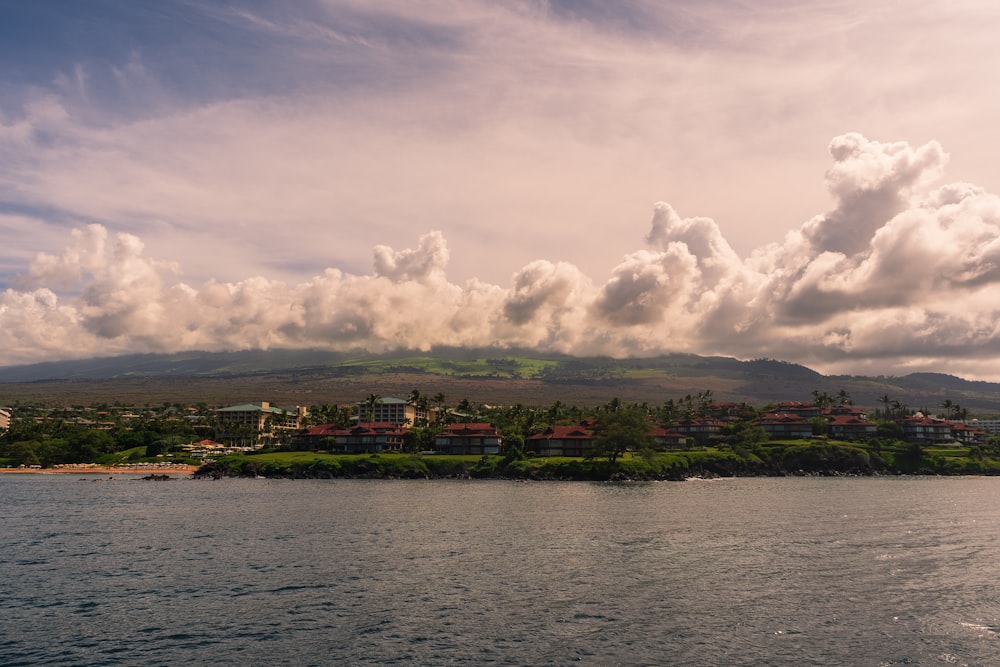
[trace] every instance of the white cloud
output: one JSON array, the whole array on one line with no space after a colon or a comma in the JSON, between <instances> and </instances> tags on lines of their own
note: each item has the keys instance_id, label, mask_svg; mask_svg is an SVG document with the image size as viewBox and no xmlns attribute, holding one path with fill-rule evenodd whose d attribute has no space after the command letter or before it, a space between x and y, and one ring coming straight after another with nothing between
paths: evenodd
<instances>
[{"instance_id":1,"label":"white cloud","mask_svg":"<svg viewBox=\"0 0 1000 667\"><path fill-rule=\"evenodd\" d=\"M943 155L937 145L881 144L848 134L832 142L835 164L827 178L837 197L833 212L814 217L784 239L741 261L710 218L682 218L666 203L655 205L647 241L651 248L629 252L599 286L571 263L534 260L516 272L507 287L474 280L458 285L447 278L449 250L441 232L426 233L411 250L375 246L370 274L353 274L331 268L297 285L258 276L227 283L210 280L195 288L177 280L178 265L148 258L138 237L93 225L72 232L70 245L59 255L39 253L15 287L3 292L0 308L0 342L4 363L138 351L217 350L280 347L428 349L436 345L495 345L530 346L570 353L627 355L679 351L782 358L832 368L921 364L941 370L977 354L984 357L975 376L1000 372L991 360L1000 348L1000 310L993 299L1000 276L1000 198L964 183L937 186ZM837 219L860 221L852 226L851 251L826 249L817 230ZM867 195L877 192L875 207Z\"/></svg>"}]
</instances>

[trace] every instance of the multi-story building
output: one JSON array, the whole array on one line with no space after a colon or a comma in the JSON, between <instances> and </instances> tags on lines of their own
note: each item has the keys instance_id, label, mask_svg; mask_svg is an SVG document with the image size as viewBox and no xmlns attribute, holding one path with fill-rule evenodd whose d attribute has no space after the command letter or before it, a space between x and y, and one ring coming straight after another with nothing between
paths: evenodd
<instances>
[{"instance_id":1,"label":"multi-story building","mask_svg":"<svg viewBox=\"0 0 1000 667\"><path fill-rule=\"evenodd\" d=\"M355 404L354 415L358 423L387 422L404 426L413 426L425 423L431 419L431 410L423 408L404 399L389 397L379 397L373 404L368 401L360 401Z\"/></svg>"},{"instance_id":2,"label":"multi-story building","mask_svg":"<svg viewBox=\"0 0 1000 667\"><path fill-rule=\"evenodd\" d=\"M772 412L772 414L782 414L795 415L807 419L823 415L824 411L821 407L811 403L796 401L788 401L779 403L777 407Z\"/></svg>"},{"instance_id":3,"label":"multi-story building","mask_svg":"<svg viewBox=\"0 0 1000 667\"><path fill-rule=\"evenodd\" d=\"M811 422L805 417L800 414L770 413L763 416L755 425L761 426L771 439L799 439L812 437L813 429Z\"/></svg>"},{"instance_id":4,"label":"multi-story building","mask_svg":"<svg viewBox=\"0 0 1000 667\"><path fill-rule=\"evenodd\" d=\"M540 456L586 457L592 453L595 440L599 437L586 425L565 426L557 425L550 425L541 433L530 436L527 440L527 448ZM687 436L650 424L648 435L652 440L656 449L681 449L687 445Z\"/></svg>"},{"instance_id":5,"label":"multi-story building","mask_svg":"<svg viewBox=\"0 0 1000 667\"><path fill-rule=\"evenodd\" d=\"M5 431L8 429L10 425L11 415L9 410L0 407L0 432Z\"/></svg>"},{"instance_id":6,"label":"multi-story building","mask_svg":"<svg viewBox=\"0 0 1000 667\"><path fill-rule=\"evenodd\" d=\"M544 432L533 435L527 438L527 449L539 456L560 456L583 457L591 453L596 436L587 428L580 426L549 425Z\"/></svg>"},{"instance_id":7,"label":"multi-story building","mask_svg":"<svg viewBox=\"0 0 1000 667\"><path fill-rule=\"evenodd\" d=\"M728 423L740 420L744 417L744 406L733 402L715 402L708 405L707 416Z\"/></svg>"},{"instance_id":8,"label":"multi-story building","mask_svg":"<svg viewBox=\"0 0 1000 667\"><path fill-rule=\"evenodd\" d=\"M656 448L661 449L684 449L688 444L688 436L662 427L653 427L649 433L649 437L651 437L656 444Z\"/></svg>"},{"instance_id":9,"label":"multi-story building","mask_svg":"<svg viewBox=\"0 0 1000 667\"><path fill-rule=\"evenodd\" d=\"M964 422L966 425L983 431L990 435L995 435L1000 434L1000 419L972 419Z\"/></svg>"},{"instance_id":10,"label":"multi-story building","mask_svg":"<svg viewBox=\"0 0 1000 667\"><path fill-rule=\"evenodd\" d=\"M448 425L435 439L435 451L446 454L458 454L475 455L496 454L500 452L502 440L496 428L487 423L461 423Z\"/></svg>"},{"instance_id":11,"label":"multi-story building","mask_svg":"<svg viewBox=\"0 0 1000 667\"><path fill-rule=\"evenodd\" d=\"M692 437L699 445L704 445L721 439L723 430L727 424L721 420L709 417L710 418L702 418L682 419L671 425L673 431L686 437Z\"/></svg>"},{"instance_id":12,"label":"multi-story building","mask_svg":"<svg viewBox=\"0 0 1000 667\"><path fill-rule=\"evenodd\" d=\"M952 433L956 441L965 445L979 445L985 443L989 435L986 431L971 425L952 422Z\"/></svg>"},{"instance_id":13,"label":"multi-story building","mask_svg":"<svg viewBox=\"0 0 1000 667\"><path fill-rule=\"evenodd\" d=\"M307 408L299 406L289 409L272 406L266 401L259 404L243 404L215 410L215 440L229 446L252 448L259 448L268 444L285 440L295 431L302 427L302 422L307 413Z\"/></svg>"},{"instance_id":14,"label":"multi-story building","mask_svg":"<svg viewBox=\"0 0 1000 667\"><path fill-rule=\"evenodd\" d=\"M854 414L831 414L828 418L828 427L830 436L837 439L854 440L866 440L875 437L878 429L876 424Z\"/></svg>"},{"instance_id":15,"label":"multi-story building","mask_svg":"<svg viewBox=\"0 0 1000 667\"><path fill-rule=\"evenodd\" d=\"M406 431L398 425L390 422L360 423L345 429L329 424L310 427L299 432L292 437L291 444L295 447L314 450L321 449L336 453L373 453L395 451L402 451L405 442Z\"/></svg>"},{"instance_id":16,"label":"multi-story building","mask_svg":"<svg viewBox=\"0 0 1000 667\"><path fill-rule=\"evenodd\" d=\"M953 431L951 422L927 417L920 415L906 418L899 421L903 431L903 437L905 441L929 444L944 444L956 441Z\"/></svg>"},{"instance_id":17,"label":"multi-story building","mask_svg":"<svg viewBox=\"0 0 1000 667\"><path fill-rule=\"evenodd\" d=\"M988 435L985 430L961 423L927 417L919 414L900 420L899 423L903 430L903 437L905 441L927 444L946 444L950 443L979 444L985 441Z\"/></svg>"}]
</instances>

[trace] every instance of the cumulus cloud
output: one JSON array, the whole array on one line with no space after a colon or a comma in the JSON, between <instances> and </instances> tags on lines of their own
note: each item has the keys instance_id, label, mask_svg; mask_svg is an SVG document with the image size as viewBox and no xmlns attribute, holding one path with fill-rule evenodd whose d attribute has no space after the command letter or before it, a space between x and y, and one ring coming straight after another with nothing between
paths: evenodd
<instances>
[{"instance_id":1,"label":"cumulus cloud","mask_svg":"<svg viewBox=\"0 0 1000 667\"><path fill-rule=\"evenodd\" d=\"M380 245L374 249L374 266L376 275L384 276L395 282L404 282L408 281L425 282L431 281L439 282L445 279L445 270L449 256L446 242L441 232L432 232L420 239L417 250L394 251L391 247Z\"/></svg>"},{"instance_id":2,"label":"cumulus cloud","mask_svg":"<svg viewBox=\"0 0 1000 667\"><path fill-rule=\"evenodd\" d=\"M178 265L148 257L139 237L92 225L75 230L62 254L39 253L11 288L0 294L0 361L5 364L131 352L273 348L388 349L494 345L523 346L580 354L640 355L675 351L783 358L830 370L960 369L973 378L1000 374L1000 363L990 361L1000 350L1000 308L994 299L1000 278L1000 198L968 183L940 184L946 157L939 144L876 143L854 133L835 138L829 147L833 163L826 176L834 207L789 232L783 241L762 247L745 259L738 256L713 220L703 217L684 218L667 203L655 203L645 246L624 256L603 281L596 282L571 263L538 259L513 272L508 286L471 279L460 285L448 279L449 249L443 233L432 231L419 238L415 248L374 247L370 273L348 273L332 267L296 285L259 276L235 282L208 281L194 287L182 281Z\"/></svg>"},{"instance_id":3,"label":"cumulus cloud","mask_svg":"<svg viewBox=\"0 0 1000 667\"><path fill-rule=\"evenodd\" d=\"M804 226L803 233L811 242L815 250L851 254L864 250L875 231L886 221L906 208L911 192L940 177L946 157L937 142L932 142L914 149L904 142L885 144L867 139L855 132L835 138L830 145L830 152L835 162L827 173L827 186L837 201L837 207L830 213L816 218Z\"/></svg>"}]
</instances>

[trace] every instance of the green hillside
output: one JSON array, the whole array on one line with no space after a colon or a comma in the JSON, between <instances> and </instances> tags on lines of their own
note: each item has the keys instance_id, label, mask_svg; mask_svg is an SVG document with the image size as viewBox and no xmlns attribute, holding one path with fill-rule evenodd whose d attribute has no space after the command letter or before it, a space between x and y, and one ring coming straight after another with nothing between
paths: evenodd
<instances>
[{"instance_id":1,"label":"green hillside","mask_svg":"<svg viewBox=\"0 0 1000 667\"><path fill-rule=\"evenodd\" d=\"M372 393L387 396L407 396L413 388L425 393L443 393L450 399L489 403L550 404L557 400L567 404L596 405L614 398L654 404L709 390L715 399L763 405L784 400L811 400L813 392L848 392L856 404L875 409L885 395L911 408L934 413L946 399L960 404L976 415L1000 414L1000 384L969 381L945 374L921 373L898 377L825 376L801 365L770 359L743 360L672 353L648 358L575 357L526 350L438 348L429 352L401 351L378 355L362 352L344 353L310 350L285 350L126 356L0 368L0 406L22 400L50 400L88 404L95 400L140 402L206 402L212 404L268 400L283 404L347 403L357 401Z\"/></svg>"}]
</instances>

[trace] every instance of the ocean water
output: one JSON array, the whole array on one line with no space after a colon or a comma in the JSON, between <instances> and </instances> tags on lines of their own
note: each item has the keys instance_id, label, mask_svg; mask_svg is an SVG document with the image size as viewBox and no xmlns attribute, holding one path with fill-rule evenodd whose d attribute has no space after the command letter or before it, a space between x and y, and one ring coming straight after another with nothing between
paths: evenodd
<instances>
[{"instance_id":1,"label":"ocean water","mask_svg":"<svg viewBox=\"0 0 1000 667\"><path fill-rule=\"evenodd\" d=\"M241 480L148 482L130 478L0 474L0 665L1000 665L1000 478L788 478L616 484L483 481Z\"/></svg>"}]
</instances>

